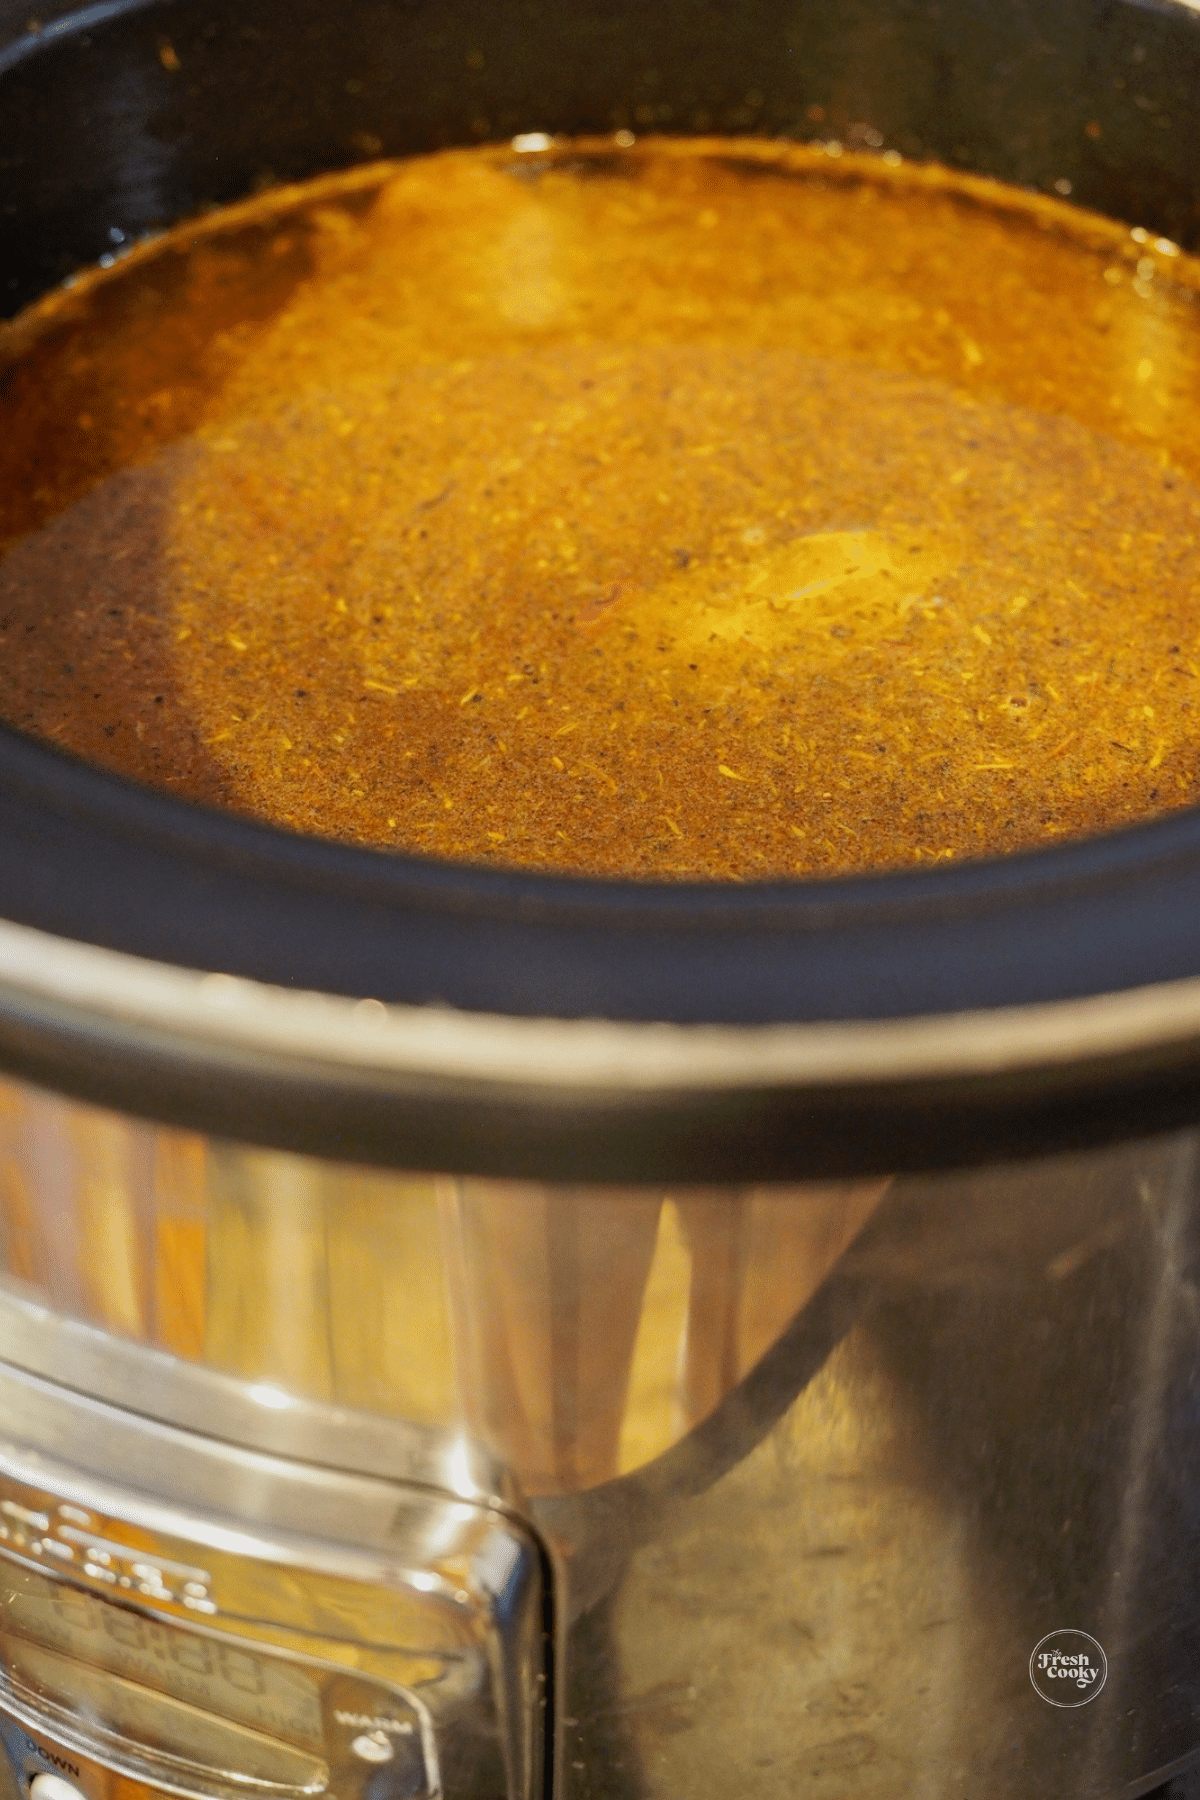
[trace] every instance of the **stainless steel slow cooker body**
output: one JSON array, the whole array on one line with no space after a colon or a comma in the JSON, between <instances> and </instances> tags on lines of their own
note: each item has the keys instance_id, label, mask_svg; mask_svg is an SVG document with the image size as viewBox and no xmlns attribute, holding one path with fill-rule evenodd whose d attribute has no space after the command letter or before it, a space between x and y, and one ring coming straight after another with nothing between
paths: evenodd
<instances>
[{"instance_id":1,"label":"stainless steel slow cooker body","mask_svg":"<svg viewBox=\"0 0 1200 1800\"><path fill-rule=\"evenodd\" d=\"M691 1800L750 1785L762 1796L1142 1795L1200 1755L1200 1610L1186 1575L1196 1564L1196 1123L1200 1118L1200 822L1192 813L1082 846L927 875L731 889L641 887L455 869L312 842L175 804L0 731L0 1390L0 1724L15 1785L44 1800L140 1793L488 1800ZM275 180L492 133L701 128L810 136L810 106L840 143L891 146L1074 196L1190 246L1196 236L1200 23L1185 5L810 6L357 4L115 0L79 11L0 8L0 290L9 311L124 239Z\"/></svg>"}]
</instances>

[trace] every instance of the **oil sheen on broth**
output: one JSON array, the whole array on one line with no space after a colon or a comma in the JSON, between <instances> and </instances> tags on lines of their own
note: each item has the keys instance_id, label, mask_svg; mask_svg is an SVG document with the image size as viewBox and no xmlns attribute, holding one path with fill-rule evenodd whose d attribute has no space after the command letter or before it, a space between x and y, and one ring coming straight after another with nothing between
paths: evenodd
<instances>
[{"instance_id":1,"label":"oil sheen on broth","mask_svg":"<svg viewBox=\"0 0 1200 1800\"><path fill-rule=\"evenodd\" d=\"M774 145L709 140L452 152L284 190L175 232L42 302L0 335L0 715L22 729L169 792L322 836L470 861L636 876L740 879L835 873L1005 852L1114 826L1191 803L1200 779L1200 431L1196 265L1169 244L1051 201L945 173Z\"/></svg>"}]
</instances>

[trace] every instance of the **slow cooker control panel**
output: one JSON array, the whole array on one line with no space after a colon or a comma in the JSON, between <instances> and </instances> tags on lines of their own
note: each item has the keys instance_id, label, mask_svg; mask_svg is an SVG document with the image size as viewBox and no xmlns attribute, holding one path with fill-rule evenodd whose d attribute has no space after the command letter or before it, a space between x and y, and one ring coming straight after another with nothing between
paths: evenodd
<instances>
[{"instance_id":1,"label":"slow cooker control panel","mask_svg":"<svg viewBox=\"0 0 1200 1800\"><path fill-rule=\"evenodd\" d=\"M333 1792L348 1797L369 1789L371 1800L432 1800L441 1790L436 1741L429 1710L413 1691L323 1666L315 1659L263 1649L225 1633L200 1630L187 1621L153 1617L76 1588L59 1576L4 1560L0 1567L0 1657L3 1667L6 1744L33 1800L55 1800L45 1782L35 1795L32 1784L43 1774L72 1780L88 1795L92 1786L71 1749L96 1751L115 1768L127 1767L201 1794L229 1787L285 1797Z\"/></svg>"},{"instance_id":2,"label":"slow cooker control panel","mask_svg":"<svg viewBox=\"0 0 1200 1800\"><path fill-rule=\"evenodd\" d=\"M0 1734L21 1800L111 1800L113 1774L186 1800L442 1800L531 1800L541 1789L548 1721L544 1678L542 1557L522 1522L497 1504L264 1455L127 1414L0 1363ZM160 1493L113 1486L113 1433L125 1442L125 1466L136 1476L158 1468ZM61 1464L54 1453L73 1410L76 1446L96 1446L101 1469ZM8 1436L24 1415L23 1443Z\"/></svg>"}]
</instances>

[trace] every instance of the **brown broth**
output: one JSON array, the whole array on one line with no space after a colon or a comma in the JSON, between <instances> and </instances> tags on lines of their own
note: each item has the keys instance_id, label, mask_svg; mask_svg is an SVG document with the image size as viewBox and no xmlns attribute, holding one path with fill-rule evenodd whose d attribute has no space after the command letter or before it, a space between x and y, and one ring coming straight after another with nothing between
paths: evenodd
<instances>
[{"instance_id":1,"label":"brown broth","mask_svg":"<svg viewBox=\"0 0 1200 1800\"><path fill-rule=\"evenodd\" d=\"M524 155L493 149L447 153L284 190L172 234L42 302L0 335L0 717L112 769L187 797L323 836L465 860L636 876L736 879L835 873L1010 851L1143 819L1192 802L1200 779L1200 409L1197 265L1167 244L1049 200L941 172L764 143L649 141L628 149L592 142Z\"/></svg>"}]
</instances>

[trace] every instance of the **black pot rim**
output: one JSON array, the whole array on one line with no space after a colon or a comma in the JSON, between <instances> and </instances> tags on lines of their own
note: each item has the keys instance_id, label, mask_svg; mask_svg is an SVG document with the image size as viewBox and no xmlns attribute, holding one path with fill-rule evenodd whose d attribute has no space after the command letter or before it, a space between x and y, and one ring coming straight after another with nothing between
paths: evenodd
<instances>
[{"instance_id":1,"label":"black pot rim","mask_svg":"<svg viewBox=\"0 0 1200 1800\"><path fill-rule=\"evenodd\" d=\"M0 869L0 1062L13 1072L129 1113L341 1159L559 1180L777 1180L947 1166L1076 1147L1191 1123L1200 1113L1200 812L1004 861L852 880L737 887L586 881L447 865L324 843L177 801L96 770L14 733L0 731L0 829L11 848Z\"/></svg>"}]
</instances>

